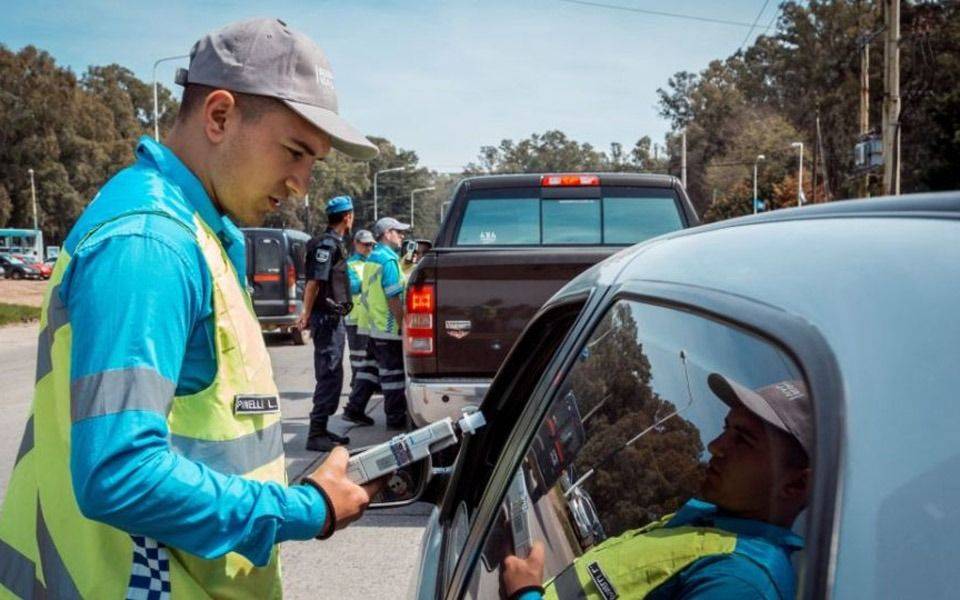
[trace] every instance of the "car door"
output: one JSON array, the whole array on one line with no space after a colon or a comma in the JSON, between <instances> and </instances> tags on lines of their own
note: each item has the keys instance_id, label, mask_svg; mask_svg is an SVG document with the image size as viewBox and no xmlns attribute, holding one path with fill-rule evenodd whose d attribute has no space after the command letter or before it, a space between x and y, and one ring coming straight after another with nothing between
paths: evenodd
<instances>
[{"instance_id":1,"label":"car door","mask_svg":"<svg viewBox=\"0 0 960 600\"><path fill-rule=\"evenodd\" d=\"M705 497L730 505L750 499L730 499L728 480L744 473L732 468L719 481L710 443L724 434L731 410L709 383L718 375L751 390L784 383L804 387L816 410L816 445L809 457L812 474L809 508L792 520L793 533L806 538L807 548L792 555L795 572L806 574L801 588L805 597L823 597L832 558L830 541L836 508L841 434L842 390L840 374L827 344L806 322L759 303L714 292L665 284L647 283L612 294L538 373L540 380L506 442L479 500L472 504L469 494L450 493L443 509L452 515L445 539L445 598L496 598L501 596L500 579L504 558L525 553L536 540L545 545L544 581L569 591L600 584L584 579L583 563L602 549L629 538L683 508L689 501ZM759 500L769 500L774 491L760 487ZM623 551L620 561L639 560L634 552ZM678 584L680 577L665 582L659 591L667 595L667 584ZM469 466L472 457L466 454L461 461ZM464 452L485 452L468 446Z\"/></svg>"}]
</instances>

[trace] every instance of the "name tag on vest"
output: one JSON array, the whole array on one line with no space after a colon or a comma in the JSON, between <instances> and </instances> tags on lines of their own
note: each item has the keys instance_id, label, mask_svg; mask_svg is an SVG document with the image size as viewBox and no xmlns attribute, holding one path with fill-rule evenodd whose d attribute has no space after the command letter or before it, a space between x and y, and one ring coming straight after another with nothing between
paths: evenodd
<instances>
[{"instance_id":1,"label":"name tag on vest","mask_svg":"<svg viewBox=\"0 0 960 600\"><path fill-rule=\"evenodd\" d=\"M593 562L588 565L587 570L601 595L606 600L616 600L619 596L612 584L604 573L597 562Z\"/></svg>"},{"instance_id":2,"label":"name tag on vest","mask_svg":"<svg viewBox=\"0 0 960 600\"><path fill-rule=\"evenodd\" d=\"M279 400L277 395L263 394L235 394L234 412L236 415L253 414L266 414L279 412Z\"/></svg>"}]
</instances>

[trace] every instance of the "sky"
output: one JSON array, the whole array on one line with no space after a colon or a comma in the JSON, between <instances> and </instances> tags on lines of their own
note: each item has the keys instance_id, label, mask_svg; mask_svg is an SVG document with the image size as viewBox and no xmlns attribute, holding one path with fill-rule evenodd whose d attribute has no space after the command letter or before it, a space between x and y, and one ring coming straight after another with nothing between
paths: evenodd
<instances>
[{"instance_id":1,"label":"sky","mask_svg":"<svg viewBox=\"0 0 960 600\"><path fill-rule=\"evenodd\" d=\"M80 74L90 65L121 64L146 81L152 81L154 60L187 53L199 37L234 20L274 15L312 37L325 50L333 68L341 115L369 135L383 136L402 148L416 151L422 165L441 171L456 171L477 158L481 147L558 128L574 140L606 150L615 141L629 149L644 134L661 144L670 124L658 115L657 92L676 71L699 71L714 59L723 59L757 36L773 20L779 2L766 0L731 0L721 3L704 0L574 0L382 0L320 0L261 3L208 0L165 0L161 2L75 1L66 2L1 0L4 17L0 22L0 43L15 51L30 43L51 53L58 62ZM180 95L172 75L186 60L161 63L157 79ZM751 31L750 27L644 13L637 10L672 13L758 25Z\"/></svg>"}]
</instances>

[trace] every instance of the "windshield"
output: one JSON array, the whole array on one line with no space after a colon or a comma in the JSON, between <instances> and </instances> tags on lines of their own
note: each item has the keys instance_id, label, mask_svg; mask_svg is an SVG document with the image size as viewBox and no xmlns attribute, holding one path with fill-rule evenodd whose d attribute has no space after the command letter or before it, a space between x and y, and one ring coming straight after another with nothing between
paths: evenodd
<instances>
[{"instance_id":1,"label":"windshield","mask_svg":"<svg viewBox=\"0 0 960 600\"><path fill-rule=\"evenodd\" d=\"M457 246L627 246L666 233L681 229L684 225L677 198L671 189L612 188L603 190L603 198L539 198L539 190L534 188L509 195L499 191L481 190L468 197L456 240Z\"/></svg>"}]
</instances>

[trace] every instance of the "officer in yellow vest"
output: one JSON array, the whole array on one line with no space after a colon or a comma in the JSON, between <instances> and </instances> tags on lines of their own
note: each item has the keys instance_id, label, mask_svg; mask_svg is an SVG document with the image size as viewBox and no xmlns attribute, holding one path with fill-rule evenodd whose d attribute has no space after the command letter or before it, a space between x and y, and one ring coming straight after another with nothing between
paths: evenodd
<instances>
[{"instance_id":1,"label":"officer in yellow vest","mask_svg":"<svg viewBox=\"0 0 960 600\"><path fill-rule=\"evenodd\" d=\"M144 136L136 147L136 162L110 179L74 225L59 256L44 300L38 348L35 396L0 515L0 598L279 598L282 592L277 543L328 536L360 516L377 486L359 487L346 478L347 450L338 449L300 485L287 485L278 396L267 351L246 290L244 236L234 223L257 225L287 199L304 196L314 162L334 148L362 160L376 156L377 148L339 117L329 63L316 43L277 19L238 22L203 37L192 49L189 68L177 74L184 91L178 120L163 145Z\"/></svg>"},{"instance_id":2,"label":"officer in yellow vest","mask_svg":"<svg viewBox=\"0 0 960 600\"><path fill-rule=\"evenodd\" d=\"M375 360L367 357L367 348L369 336L369 323L361 299L363 273L365 264L376 243L372 234L368 229L358 230L353 239L353 253L347 261L353 305L352 311L347 315L346 326L351 368L351 391L357 378L367 381L379 387L379 378ZM374 420L364 413L356 413L346 410L341 417L360 426L370 426L374 424Z\"/></svg>"},{"instance_id":3,"label":"officer in yellow vest","mask_svg":"<svg viewBox=\"0 0 960 600\"><path fill-rule=\"evenodd\" d=\"M507 557L500 568L503 589L507 598L523 600L586 598L603 600L645 598L660 600L671 598L720 598L786 600L794 597L794 574L789 554L803 547L803 540L789 529L806 504L812 483L809 459L813 451L812 410L803 381L783 381L754 390L715 372L707 378L711 390L730 408L723 432L708 445L711 457L701 491L702 499L692 498L676 513L643 527L607 540L590 549L541 587L545 558L545 546L537 540L527 558Z\"/></svg>"},{"instance_id":4,"label":"officer in yellow vest","mask_svg":"<svg viewBox=\"0 0 960 600\"><path fill-rule=\"evenodd\" d=\"M403 302L406 279L401 269L399 251L402 245L404 233L411 226L390 217L383 217L375 223L374 232L378 242L365 263L361 294L361 302L365 315L365 322L369 329L367 359L376 362L379 384L384 396L384 407L387 428L393 430L405 430L407 425L407 412L405 390L405 376L401 335L401 326L403 315ZM344 412L347 418L364 414L370 397L375 389L375 383L357 377Z\"/></svg>"}]
</instances>

